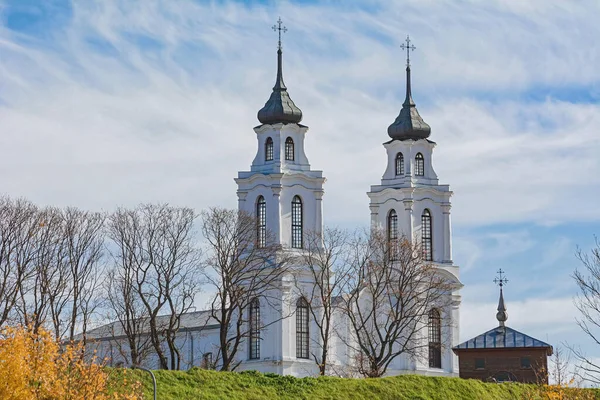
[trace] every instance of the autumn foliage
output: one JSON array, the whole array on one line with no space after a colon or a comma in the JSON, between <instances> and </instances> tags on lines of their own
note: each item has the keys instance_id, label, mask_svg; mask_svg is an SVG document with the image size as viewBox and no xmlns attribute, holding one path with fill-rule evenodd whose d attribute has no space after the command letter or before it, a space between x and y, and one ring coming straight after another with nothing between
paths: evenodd
<instances>
[{"instance_id":1,"label":"autumn foliage","mask_svg":"<svg viewBox=\"0 0 600 400\"><path fill-rule=\"evenodd\" d=\"M51 333L43 329L38 329L36 333L31 329L20 327L9 327L0 330L0 399L7 400L104 400L113 399L134 400L141 399L141 388L138 382L128 381L126 377L118 380L110 380L109 373L98 363L85 361L82 356L82 346L77 344L64 346L57 342Z\"/></svg>"}]
</instances>

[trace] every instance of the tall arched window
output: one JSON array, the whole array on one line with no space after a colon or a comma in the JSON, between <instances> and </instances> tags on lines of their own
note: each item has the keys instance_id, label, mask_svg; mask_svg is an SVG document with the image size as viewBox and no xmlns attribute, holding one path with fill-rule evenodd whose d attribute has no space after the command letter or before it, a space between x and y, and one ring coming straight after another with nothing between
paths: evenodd
<instances>
[{"instance_id":1,"label":"tall arched window","mask_svg":"<svg viewBox=\"0 0 600 400\"><path fill-rule=\"evenodd\" d=\"M396 211L393 209L388 212L387 228L388 244L388 248L389 258L391 261L396 260L397 249L398 229L398 217Z\"/></svg>"},{"instance_id":2,"label":"tall arched window","mask_svg":"<svg viewBox=\"0 0 600 400\"><path fill-rule=\"evenodd\" d=\"M291 227L292 229L292 248L303 248L303 208L302 201L299 196L294 196L292 203L292 223Z\"/></svg>"},{"instance_id":3,"label":"tall arched window","mask_svg":"<svg viewBox=\"0 0 600 400\"><path fill-rule=\"evenodd\" d=\"M422 154L423 153L417 153L417 154L415 158L415 175L418 176L424 176L424 158Z\"/></svg>"},{"instance_id":4,"label":"tall arched window","mask_svg":"<svg viewBox=\"0 0 600 400\"><path fill-rule=\"evenodd\" d=\"M292 161L294 161L294 142L292 138L288 137L285 142L285 160Z\"/></svg>"},{"instance_id":5,"label":"tall arched window","mask_svg":"<svg viewBox=\"0 0 600 400\"><path fill-rule=\"evenodd\" d=\"M431 309L429 313L428 330L429 354L429 368L441 368L441 318L439 310L435 309Z\"/></svg>"},{"instance_id":6,"label":"tall arched window","mask_svg":"<svg viewBox=\"0 0 600 400\"><path fill-rule=\"evenodd\" d=\"M258 298L254 298L250 303L249 312L249 359L260 359L260 304Z\"/></svg>"},{"instance_id":7,"label":"tall arched window","mask_svg":"<svg viewBox=\"0 0 600 400\"><path fill-rule=\"evenodd\" d=\"M395 162L395 172L396 176L403 175L404 175L404 158L402 153L401 152L397 154Z\"/></svg>"},{"instance_id":8,"label":"tall arched window","mask_svg":"<svg viewBox=\"0 0 600 400\"><path fill-rule=\"evenodd\" d=\"M396 211L393 209L389 211L388 215L387 228L388 240L396 240L398 237L398 217Z\"/></svg>"},{"instance_id":9,"label":"tall arched window","mask_svg":"<svg viewBox=\"0 0 600 400\"><path fill-rule=\"evenodd\" d=\"M273 141L271 137L268 137L265 143L265 161L272 161L273 159L274 152L273 147Z\"/></svg>"},{"instance_id":10,"label":"tall arched window","mask_svg":"<svg viewBox=\"0 0 600 400\"><path fill-rule=\"evenodd\" d=\"M266 244L266 202L263 196L259 196L257 200L256 208L257 228L257 247L264 247Z\"/></svg>"},{"instance_id":11,"label":"tall arched window","mask_svg":"<svg viewBox=\"0 0 600 400\"><path fill-rule=\"evenodd\" d=\"M433 261L432 254L432 220L430 211L427 209L423 210L421 225L423 256L424 260L429 261Z\"/></svg>"},{"instance_id":12,"label":"tall arched window","mask_svg":"<svg viewBox=\"0 0 600 400\"><path fill-rule=\"evenodd\" d=\"M298 299L296 306L296 357L308 359L309 357L309 305L305 298L302 297Z\"/></svg>"}]
</instances>

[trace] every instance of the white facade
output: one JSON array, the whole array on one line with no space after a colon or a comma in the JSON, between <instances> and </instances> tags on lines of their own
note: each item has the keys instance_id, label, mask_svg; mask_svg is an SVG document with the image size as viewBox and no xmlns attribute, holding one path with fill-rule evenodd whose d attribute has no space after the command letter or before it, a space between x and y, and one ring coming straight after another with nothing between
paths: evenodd
<instances>
[{"instance_id":1,"label":"white facade","mask_svg":"<svg viewBox=\"0 0 600 400\"><path fill-rule=\"evenodd\" d=\"M246 172L239 172L236 182L238 186L237 192L239 209L252 215L256 213L257 199L262 195L266 202L267 216L266 220L267 228L274 240L285 248L291 248L291 228L292 200L296 195L302 200L303 218L302 224L305 231L317 231L322 229L322 202L324 178L321 171L311 171L309 162L304 151L304 140L308 128L298 124L285 124L279 123L272 125L262 125L254 129L257 135L258 149L250 170ZM268 161L265 153L267 139L273 140L273 159ZM285 157L286 140L291 140L293 144L293 157Z\"/></svg>"},{"instance_id":2,"label":"white facade","mask_svg":"<svg viewBox=\"0 0 600 400\"><path fill-rule=\"evenodd\" d=\"M384 144L387 154L387 166L379 185L373 185L368 195L370 199L371 225L382 230L388 229L388 219L392 210L396 212L397 216L399 234L422 246L422 216L425 210L429 210L431 225L431 262L444 273L455 289L441 312L444 322L443 334L442 368L429 368L428 359L414 360L407 357L401 357L392 363L390 374L401 373L406 370L429 374L458 375L458 360L450 348L459 343L459 310L461 299L458 291L462 286L459 279L459 267L454 265L452 259L452 243L451 239L450 200L452 193L448 185L440 185L433 167L433 150L436 144L428 139L408 140L393 140ZM422 155L422 161L417 161L417 155ZM398 158L403 160L402 166L398 165ZM422 162L422 166L417 166L417 162Z\"/></svg>"},{"instance_id":3,"label":"white facade","mask_svg":"<svg viewBox=\"0 0 600 400\"><path fill-rule=\"evenodd\" d=\"M391 210L396 213L398 233L416 242L422 241L421 217L426 209L431 219L431 262L454 283L454 289L440 314L443 320L441 368L430 368L428 358L398 357L389 367L387 374L414 373L454 376L458 374L458 361L451 348L458 343L460 295L459 268L453 264L450 213L450 198L452 194L448 185L440 185L431 160L435 143L425 139L394 139L384 144L387 154L387 167L379 185L374 185L368 193L372 227L386 229ZM259 114L262 124L254 129L257 140L257 151L249 171L239 172L236 179L239 210L256 215L259 199L264 200L266 230L270 233L269 239L280 245L285 252L300 252L302 245L294 235L293 219L294 209L293 202L301 201L301 232L321 232L323 227L322 203L324 178L321 171L312 170L304 149L304 143L308 128L300 124L301 112L292 102L283 83L281 53L278 49L278 78L271 97ZM261 322L267 326L260 331L260 355L251 361L248 342L242 344L237 355L241 363L239 370L254 370L299 376L309 376L318 374L318 367L312 358L300 358L296 352L296 301L315 284L299 265L299 276L283 278L279 290L272 295L282 301L275 307L260 306ZM218 336L218 325L206 321L207 312L187 314L182 321L179 342L183 359L182 368L200 366L204 356L217 354ZM125 347L125 338L115 333L114 323L87 333L101 357L107 357L113 365L123 360L117 348ZM334 336L331 340L329 359L334 371L348 371L353 356L342 340ZM334 324L341 328L337 332L346 338L350 337L343 314L337 312ZM314 321L309 321L311 350L319 347L318 331ZM158 368L157 359L150 354L146 363L149 368ZM406 107L415 107L408 89ZM397 157L401 152L403 159L402 166L397 165ZM427 337L417 337L417 341L426 341ZM277 111L283 116L278 123Z\"/></svg>"}]
</instances>

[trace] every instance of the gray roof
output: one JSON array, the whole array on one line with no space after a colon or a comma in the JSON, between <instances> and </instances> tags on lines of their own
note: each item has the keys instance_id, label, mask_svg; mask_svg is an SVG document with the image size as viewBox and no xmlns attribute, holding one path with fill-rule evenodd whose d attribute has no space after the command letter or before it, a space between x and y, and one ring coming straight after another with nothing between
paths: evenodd
<instances>
[{"instance_id":1,"label":"gray roof","mask_svg":"<svg viewBox=\"0 0 600 400\"><path fill-rule=\"evenodd\" d=\"M424 121L420 115L412 98L411 85L410 66L407 66L406 71L407 76L406 91L406 97L399 115L395 120L388 128L388 134L392 139L399 140L413 140L426 139L430 136L431 130L430 126Z\"/></svg>"},{"instance_id":2,"label":"gray roof","mask_svg":"<svg viewBox=\"0 0 600 400\"><path fill-rule=\"evenodd\" d=\"M217 321L210 317L210 310L185 313L181 315L180 326L179 330L182 331L194 330L211 329L219 326ZM123 337L125 335L121 325L118 321L115 321L90 330L86 334L86 339L107 339ZM167 315L157 317L157 326L166 326L168 323L169 316ZM149 326L145 326L143 330L145 333L149 332ZM81 335L77 335L76 340L81 339ZM146 324L148 320L145 318L142 323Z\"/></svg>"},{"instance_id":3,"label":"gray roof","mask_svg":"<svg viewBox=\"0 0 600 400\"><path fill-rule=\"evenodd\" d=\"M477 349L498 349L503 348L507 349L511 348L515 349L520 348L548 348L551 355L552 351L552 346L546 343L508 327L496 327L488 331L456 346L452 349L456 350Z\"/></svg>"},{"instance_id":4,"label":"gray roof","mask_svg":"<svg viewBox=\"0 0 600 400\"><path fill-rule=\"evenodd\" d=\"M289 95L283 80L282 67L282 51L280 47L278 50L278 62L276 82L270 97L263 108L258 113L258 119L262 124L289 123L299 123L302 119L302 111L294 104Z\"/></svg>"}]
</instances>

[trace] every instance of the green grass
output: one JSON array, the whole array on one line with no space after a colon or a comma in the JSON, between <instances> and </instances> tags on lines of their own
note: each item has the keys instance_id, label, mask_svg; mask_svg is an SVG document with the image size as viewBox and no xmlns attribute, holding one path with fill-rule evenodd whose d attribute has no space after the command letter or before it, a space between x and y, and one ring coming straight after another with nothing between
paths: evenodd
<instances>
[{"instance_id":1,"label":"green grass","mask_svg":"<svg viewBox=\"0 0 600 400\"><path fill-rule=\"evenodd\" d=\"M349 379L328 377L312 378L297 378L272 374L263 374L252 371L238 373L210 371L198 369L186 371L155 371L157 382L159 400L212 399L276 400L281 399L353 399L436 400L460 400L549 399L542 392L542 388L534 385L514 384L494 384L456 378L429 377L414 375L406 375L375 379ZM143 381L145 399L151 399L152 389L150 376L145 372L137 370L128 377ZM600 391L588 391L589 398L600 400ZM582 399L583 390L564 398ZM113 379L118 379L123 375L116 373Z\"/></svg>"}]
</instances>

